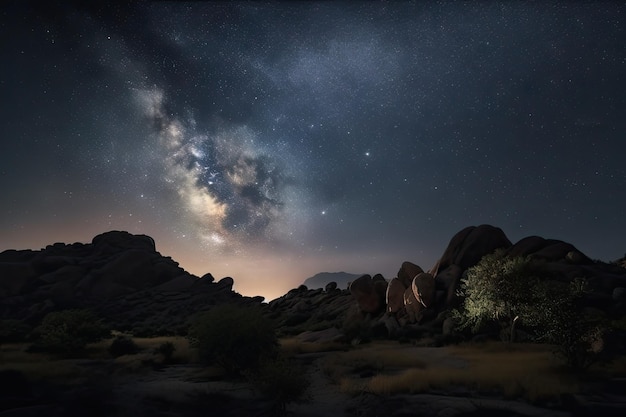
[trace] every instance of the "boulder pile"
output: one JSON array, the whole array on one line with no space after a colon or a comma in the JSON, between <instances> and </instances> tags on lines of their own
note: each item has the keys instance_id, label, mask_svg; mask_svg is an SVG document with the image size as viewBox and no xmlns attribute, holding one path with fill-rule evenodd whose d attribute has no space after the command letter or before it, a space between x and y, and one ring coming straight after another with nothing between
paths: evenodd
<instances>
[{"instance_id":1,"label":"boulder pile","mask_svg":"<svg viewBox=\"0 0 626 417\"><path fill-rule=\"evenodd\" d=\"M33 324L38 323L48 312L73 308L89 308L94 310L119 330L134 329L141 333L172 331L184 325L189 316L223 302L261 303L262 299L244 297L232 291L233 279L228 277L216 282L210 273L200 278L185 271L171 258L162 256L156 249L154 239L145 235L135 235L121 231L112 231L95 236L89 244L76 243L72 244L55 243L41 250L8 250L0 253L0 318L21 320Z\"/></svg>"},{"instance_id":2,"label":"boulder pile","mask_svg":"<svg viewBox=\"0 0 626 417\"><path fill-rule=\"evenodd\" d=\"M361 313L361 318L369 322L374 327L384 326L389 335L408 334L417 330L418 332L443 333L450 330L450 324L445 322L446 312L458 305L457 292L462 278L468 269L478 264L482 257L499 249L504 251L505 256L513 257L522 256L541 261L554 280L571 281L577 278L586 278L592 290L587 302L593 307L624 311L624 295L626 291L626 271L619 262L614 264L594 262L572 245L562 241L533 236L526 237L513 245L501 229L490 225L468 226L453 236L445 251L434 267L426 272L419 266L407 261L402 264L396 276L389 281L378 275L373 278L365 274L351 283L349 290Z\"/></svg>"},{"instance_id":3,"label":"boulder pile","mask_svg":"<svg viewBox=\"0 0 626 417\"><path fill-rule=\"evenodd\" d=\"M402 263L395 277L388 280L381 275L356 275L345 290L345 283L328 282L321 288L310 289L304 285L265 305L263 297L245 297L233 291L234 280L228 276L217 281L209 272L200 278L185 271L173 260L157 252L154 240L149 236L113 231L95 236L91 243L56 243L40 250L8 250L0 253L0 319L17 319L35 325L49 312L73 308L91 308L118 330L129 330L138 335L184 332L190 317L217 304L232 303L262 305L277 324L280 334L323 331L332 328L340 330L347 338L360 334L363 326L382 335L397 337L424 334L445 334L453 328L447 318L447 312L458 305L457 290L467 270L478 263L482 257L499 249L507 256L524 256L541 261L552 276L563 281L584 277L591 285L590 302L594 308L626 311L626 272L624 259L609 264L591 260L571 244L561 241L534 236L526 237L513 245L501 229L488 225L466 227L453 236L440 259L428 271L409 261ZM341 277L352 277L342 272Z\"/></svg>"}]
</instances>

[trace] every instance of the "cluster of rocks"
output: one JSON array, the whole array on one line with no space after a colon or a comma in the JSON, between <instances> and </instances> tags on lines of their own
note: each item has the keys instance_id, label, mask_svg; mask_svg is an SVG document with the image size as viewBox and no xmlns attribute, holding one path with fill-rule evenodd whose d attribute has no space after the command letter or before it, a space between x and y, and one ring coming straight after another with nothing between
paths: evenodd
<instances>
[{"instance_id":1,"label":"cluster of rocks","mask_svg":"<svg viewBox=\"0 0 626 417\"><path fill-rule=\"evenodd\" d=\"M91 308L118 330L132 330L137 334L159 334L185 331L190 317L217 304L226 303L261 305L267 308L267 314L275 320L281 333L290 334L334 328L346 331L367 320L374 327L383 327L387 335L397 336L412 330L426 329L446 333L446 312L457 305L457 290L467 269L477 264L483 256L501 248L509 256L527 256L544 261L545 268L564 281L585 276L593 289L589 302L603 309L616 308L623 312L626 301L626 271L621 260L611 264L595 262L566 242L531 236L512 244L501 229L488 225L466 227L455 235L434 267L427 271L408 261L401 264L397 276L388 281L381 275L355 275L348 289L339 289L346 284L329 283L325 288L309 289L304 285L267 304L263 304L263 297L244 297L232 290L234 280L227 276L216 283L211 273L200 277L187 273L173 260L156 251L154 240L148 236L112 231L94 237L91 243L53 244L41 250L8 250L0 253L0 318L21 320L36 325L48 312L73 308Z\"/></svg>"},{"instance_id":2,"label":"cluster of rocks","mask_svg":"<svg viewBox=\"0 0 626 417\"><path fill-rule=\"evenodd\" d=\"M380 275L363 275L351 283L349 289L363 315L378 319L374 324L384 323L389 334L396 334L399 329L427 323L445 334L445 312L458 304L457 290L467 269L477 264L482 257L500 248L506 256L514 257L521 256L543 261L543 265L553 279L570 282L576 278L585 278L590 284L592 291L587 300L589 304L605 310L625 310L626 269L617 264L609 264L593 261L570 244L559 240L546 239L536 236L526 237L513 245L501 229L490 225L468 226L456 234L435 266L426 272L420 267L410 262L403 262L396 276L388 282Z\"/></svg>"},{"instance_id":3,"label":"cluster of rocks","mask_svg":"<svg viewBox=\"0 0 626 417\"><path fill-rule=\"evenodd\" d=\"M95 236L89 244L76 243L72 244L57 243L40 250L8 250L0 253L0 318L21 320L36 325L48 312L73 308L90 308L97 312L112 325L121 330L130 329L158 330L175 329L183 325L189 317L218 303L231 302L253 303L261 304L263 297L253 298L244 297L232 291L233 279L227 276L216 283L211 273L199 278L185 271L171 258L162 256L156 249L154 240L150 236L132 234L121 231L112 231Z\"/></svg>"},{"instance_id":4,"label":"cluster of rocks","mask_svg":"<svg viewBox=\"0 0 626 417\"><path fill-rule=\"evenodd\" d=\"M302 285L297 288L290 290L287 294L272 301L268 305L270 318L274 319L281 333L285 335L293 335L308 331L320 331L331 328L341 329L350 310L355 308L354 301L349 291L339 289L336 282L332 281L323 288L309 289L306 285ZM320 336L325 337L326 333L320 333Z\"/></svg>"}]
</instances>

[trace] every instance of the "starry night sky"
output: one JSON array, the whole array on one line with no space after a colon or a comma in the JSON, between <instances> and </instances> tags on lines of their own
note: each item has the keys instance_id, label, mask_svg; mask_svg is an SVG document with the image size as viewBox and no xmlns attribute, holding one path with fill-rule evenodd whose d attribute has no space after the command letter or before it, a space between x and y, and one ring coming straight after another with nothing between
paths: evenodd
<instances>
[{"instance_id":1,"label":"starry night sky","mask_svg":"<svg viewBox=\"0 0 626 417\"><path fill-rule=\"evenodd\" d=\"M247 295L279 296L319 271L381 274L392 279L404 259L430 269L455 233L466 226L488 223L502 228L512 242L531 234L568 241L592 258L612 261L626 252L626 10L624 2L323 2L170 3L166 2L80 6L80 2L49 6L26 2L1 3L1 36L0 249L38 249L54 242L85 242L107 230L126 230L154 237L159 251L196 275L233 276L236 290Z\"/></svg>"}]
</instances>

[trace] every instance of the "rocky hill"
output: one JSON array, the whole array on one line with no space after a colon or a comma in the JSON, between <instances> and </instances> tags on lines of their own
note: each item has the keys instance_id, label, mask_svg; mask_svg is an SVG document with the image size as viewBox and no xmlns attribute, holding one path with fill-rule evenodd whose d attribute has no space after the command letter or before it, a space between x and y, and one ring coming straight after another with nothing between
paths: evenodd
<instances>
[{"instance_id":1,"label":"rocky hill","mask_svg":"<svg viewBox=\"0 0 626 417\"><path fill-rule=\"evenodd\" d=\"M533 236L527 237L513 244L501 229L488 225L466 227L454 235L444 253L435 265L427 270L408 261L401 263L396 276L389 280L381 275L363 275L352 281L348 291L337 290L333 284L325 290L310 290L302 286L271 302L270 309L279 317L283 317L282 324L284 329L291 333L333 327L341 329L344 336L348 338L365 333L387 337L397 337L443 336L451 331L451 325L447 317L450 310L458 305L457 292L461 279L469 268L477 264L483 256L500 249L509 257L523 256L540 262L552 279L570 283L578 278L586 278L590 291L586 297L584 308L595 308L603 311L613 320L623 320L626 315L626 269L617 263L610 264L593 261L572 245L563 241ZM328 338L328 332L321 332L319 337Z\"/></svg>"},{"instance_id":2,"label":"rocky hill","mask_svg":"<svg viewBox=\"0 0 626 417\"><path fill-rule=\"evenodd\" d=\"M338 288L343 289L347 289L350 283L354 280L360 277L363 274L355 274L343 272L322 272L306 279L302 284L306 286L311 289L325 288L327 284L334 282Z\"/></svg>"},{"instance_id":3,"label":"rocky hill","mask_svg":"<svg viewBox=\"0 0 626 417\"><path fill-rule=\"evenodd\" d=\"M152 237L117 231L111 231L94 237L91 243L56 243L41 250L8 250L0 253L0 318L22 320L35 326L48 312L72 308L91 308L117 329L131 331L137 335L184 333L190 317L217 304L232 303L262 305L274 320L283 334L297 334L306 331L324 331L323 337L348 339L365 326L384 337L399 337L423 334L446 334L446 313L458 303L456 293L465 271L478 263L483 256L499 249L504 250L507 256L527 256L541 261L552 276L565 282L584 276L590 283L591 293L587 299L588 305L611 313L613 317L626 316L626 271L621 260L612 264L594 262L569 243L535 236L527 237L513 244L501 229L488 225L466 227L453 237L438 262L429 270L408 261L401 263L395 277L324 273L312 277L303 285L264 305L262 297L245 297L232 291L233 279L227 276L216 282L210 273L200 277L189 274L173 260L158 253ZM346 280L351 282L349 289L342 289Z\"/></svg>"},{"instance_id":4,"label":"rocky hill","mask_svg":"<svg viewBox=\"0 0 626 417\"><path fill-rule=\"evenodd\" d=\"M232 291L233 279L226 277L216 282L210 273L199 278L185 271L171 258L162 256L155 248L155 243L152 237L120 231L111 231L97 236L88 244L78 243L70 244L56 243L41 250L8 250L0 253L0 318L21 320L36 325L48 312L73 308L86 308L93 309L118 330L132 330L138 334L171 333L186 327L186 322L190 316L219 303L231 302L260 304L264 299L244 297Z\"/></svg>"}]
</instances>

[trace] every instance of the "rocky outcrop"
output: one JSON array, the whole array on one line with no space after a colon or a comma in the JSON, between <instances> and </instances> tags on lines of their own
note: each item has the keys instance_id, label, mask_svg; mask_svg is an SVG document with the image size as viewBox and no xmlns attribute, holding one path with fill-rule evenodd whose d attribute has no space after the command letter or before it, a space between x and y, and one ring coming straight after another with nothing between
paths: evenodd
<instances>
[{"instance_id":1,"label":"rocky outcrop","mask_svg":"<svg viewBox=\"0 0 626 417\"><path fill-rule=\"evenodd\" d=\"M446 311L457 306L459 302L457 292L462 278L467 270L475 265L486 255L500 249L504 256L514 257L521 256L540 262L547 279L569 282L579 278L586 278L591 290L586 300L586 307L603 309L614 316L623 314L625 309L623 291L626 286L626 270L621 266L622 260L609 264L593 261L572 245L563 241L532 236L522 239L513 245L501 229L488 225L466 227L453 236L443 254L429 273L425 273L421 267L408 261L402 263L396 277L384 283L379 278L375 288L374 281L367 274L353 282L350 291L362 316L370 319L370 325L376 327L382 322L391 334L407 334L395 330L393 323L409 328L426 325L429 332L434 330L443 333L443 326L446 321ZM447 320L447 333L450 333L450 320ZM385 297L379 296L383 286Z\"/></svg>"},{"instance_id":2,"label":"rocky outcrop","mask_svg":"<svg viewBox=\"0 0 626 417\"><path fill-rule=\"evenodd\" d=\"M54 244L38 251L20 251L10 250L0 253L0 318L20 319L36 325L47 312L71 308L91 308L120 330L131 330L138 335L184 332L190 316L221 303L262 304L263 297L243 297L233 291L234 279L227 277L217 280L209 273L199 278L184 271L174 260L159 253L151 237L115 231L96 236L91 243ZM468 227L455 234L435 266L426 272L418 265L408 261L402 263L397 274L388 281L381 275L361 275L352 280L347 291L334 281L326 283L324 288L312 288L302 285L268 304L266 309L284 334L348 327L356 334L367 334L362 329L369 326L374 333L399 336L443 333L448 310L458 305L457 290L466 270L477 264L483 256L501 248L507 256L527 256L540 262L551 278L566 282L585 277L592 291L586 306L607 311L619 319L625 310L626 269L619 262L608 264L592 261L574 246L565 242L533 236L522 239L513 246L501 229L487 225ZM451 325L448 319L445 332L451 333Z\"/></svg>"},{"instance_id":3,"label":"rocky outcrop","mask_svg":"<svg viewBox=\"0 0 626 417\"><path fill-rule=\"evenodd\" d=\"M35 324L48 312L71 308L89 308L95 310L119 330L137 328L145 331L175 329L183 325L189 316L220 302L253 302L247 298L233 292L233 279L228 277L215 283L212 274L207 274L200 278L188 273L173 260L157 252L154 240L147 235L135 235L122 231L112 231L95 236L90 244L76 243L72 244L56 243L38 251L20 251L10 250L0 253L0 318L20 319Z\"/></svg>"},{"instance_id":4,"label":"rocky outcrop","mask_svg":"<svg viewBox=\"0 0 626 417\"><path fill-rule=\"evenodd\" d=\"M477 264L484 255L491 253L500 248L508 248L512 246L510 241L501 229L490 225L480 225L467 227L454 235L444 253L435 266L429 272L436 276L438 271L446 269L451 265L457 265L463 270L468 268Z\"/></svg>"},{"instance_id":5,"label":"rocky outcrop","mask_svg":"<svg viewBox=\"0 0 626 417\"><path fill-rule=\"evenodd\" d=\"M355 274L343 272L322 272L315 275L307 279L302 283L311 289L325 288L326 285L332 282L336 284L337 288L343 289L347 289L350 283L360 277L363 274Z\"/></svg>"},{"instance_id":6,"label":"rocky outcrop","mask_svg":"<svg viewBox=\"0 0 626 417\"><path fill-rule=\"evenodd\" d=\"M369 275L363 275L351 283L349 290L350 292L356 300L361 310L366 313L377 313L381 311L383 307L384 300L387 284L380 274L373 278Z\"/></svg>"}]
</instances>

